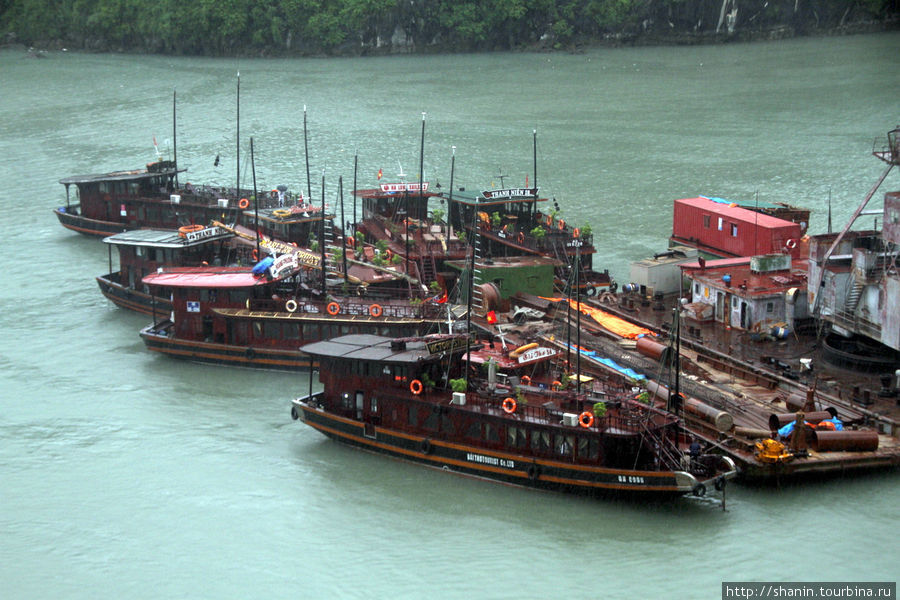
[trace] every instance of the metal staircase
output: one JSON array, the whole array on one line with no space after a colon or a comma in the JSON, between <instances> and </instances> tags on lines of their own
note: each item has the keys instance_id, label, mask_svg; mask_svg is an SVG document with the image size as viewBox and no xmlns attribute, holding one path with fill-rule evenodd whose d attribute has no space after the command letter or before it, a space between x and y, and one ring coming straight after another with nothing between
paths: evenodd
<instances>
[{"instance_id":1,"label":"metal staircase","mask_svg":"<svg viewBox=\"0 0 900 600\"><path fill-rule=\"evenodd\" d=\"M852 286L846 298L845 302L844 311L851 314L855 313L856 309L858 306L861 298L862 292L865 286L862 282L855 278L853 278Z\"/></svg>"}]
</instances>

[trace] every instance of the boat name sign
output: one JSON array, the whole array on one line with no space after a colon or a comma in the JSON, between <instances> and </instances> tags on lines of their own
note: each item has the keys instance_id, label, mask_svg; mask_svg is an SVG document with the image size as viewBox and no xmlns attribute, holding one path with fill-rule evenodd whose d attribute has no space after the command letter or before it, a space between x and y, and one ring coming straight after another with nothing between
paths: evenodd
<instances>
[{"instance_id":1,"label":"boat name sign","mask_svg":"<svg viewBox=\"0 0 900 600\"><path fill-rule=\"evenodd\" d=\"M485 199L489 199L523 197L537 197L538 188L511 188L509 189L503 189L484 191L482 193Z\"/></svg>"},{"instance_id":2,"label":"boat name sign","mask_svg":"<svg viewBox=\"0 0 900 600\"><path fill-rule=\"evenodd\" d=\"M520 364L530 362L541 359L554 356L558 353L554 348L541 347L540 347L525 351L516 358Z\"/></svg>"},{"instance_id":3,"label":"boat name sign","mask_svg":"<svg viewBox=\"0 0 900 600\"><path fill-rule=\"evenodd\" d=\"M473 453L466 453L466 459L468 462L472 462L513 469L515 468L515 461L511 460L505 459Z\"/></svg>"},{"instance_id":4,"label":"boat name sign","mask_svg":"<svg viewBox=\"0 0 900 600\"><path fill-rule=\"evenodd\" d=\"M185 240L189 242L194 242L220 235L224 232L215 226L212 226L201 229L198 231L187 232L185 235Z\"/></svg>"},{"instance_id":5,"label":"boat name sign","mask_svg":"<svg viewBox=\"0 0 900 600\"><path fill-rule=\"evenodd\" d=\"M465 349L467 340L465 336L460 336L451 338L434 341L426 342L426 347L431 355L447 352L451 352L455 350Z\"/></svg>"},{"instance_id":6,"label":"boat name sign","mask_svg":"<svg viewBox=\"0 0 900 600\"><path fill-rule=\"evenodd\" d=\"M382 192L390 193L395 192L416 192L420 191L420 183L388 183L380 185ZM421 191L423 192L427 191L429 185L428 181L421 184Z\"/></svg>"},{"instance_id":7,"label":"boat name sign","mask_svg":"<svg viewBox=\"0 0 900 600\"><path fill-rule=\"evenodd\" d=\"M274 277L278 278L296 269L298 265L297 255L293 253L289 254L283 254L275 258L271 266L271 270Z\"/></svg>"}]
</instances>

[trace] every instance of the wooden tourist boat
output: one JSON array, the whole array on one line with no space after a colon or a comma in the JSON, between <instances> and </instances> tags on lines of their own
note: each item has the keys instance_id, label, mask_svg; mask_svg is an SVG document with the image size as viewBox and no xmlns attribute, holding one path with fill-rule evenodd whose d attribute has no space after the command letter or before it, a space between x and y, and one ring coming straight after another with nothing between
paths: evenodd
<instances>
[{"instance_id":1,"label":"wooden tourist boat","mask_svg":"<svg viewBox=\"0 0 900 600\"><path fill-rule=\"evenodd\" d=\"M717 455L689 456L689 440L682 434L678 418L633 399L630 388L601 385L592 381L590 390L578 393L542 387L523 379L521 365L532 370L552 360L554 351L537 347L502 350L510 360L500 363L491 361L489 349L482 348L468 353L488 361L484 366L470 366L467 392L465 355L469 342L465 336L437 336L397 339L368 335L348 335L304 346L303 351L320 364L320 379L325 389L293 400L291 415L329 437L363 449L449 471L534 488L577 493L667 497L689 494L702 495L712 486L720 490L735 473L733 462Z\"/></svg>"},{"instance_id":2,"label":"wooden tourist boat","mask_svg":"<svg viewBox=\"0 0 900 600\"><path fill-rule=\"evenodd\" d=\"M88 235L102 237L140 228L171 229L197 224L206 225L215 220L224 222L258 224L259 232L285 241L306 245L316 224L323 219L333 219L320 207L304 202L302 197L278 189L258 194L259 206L253 205L254 192L247 189L238 190L219 187L177 183L177 175L186 171L178 168L174 161L158 160L141 169L70 177L59 180L66 187L66 205L53 210L63 227ZM78 200L71 201L70 192L74 185Z\"/></svg>"},{"instance_id":3,"label":"wooden tourist boat","mask_svg":"<svg viewBox=\"0 0 900 600\"><path fill-rule=\"evenodd\" d=\"M150 315L154 310L158 313L168 313L172 309L170 289L161 289L153 297L142 281L143 277L164 267L240 264L252 264L251 248L236 243L234 234L214 226L204 227L198 225L185 227L180 231L145 229L122 232L103 239L109 248L109 272L96 278L102 294L117 306ZM118 250L119 270L113 271L113 247Z\"/></svg>"},{"instance_id":4,"label":"wooden tourist boat","mask_svg":"<svg viewBox=\"0 0 900 600\"><path fill-rule=\"evenodd\" d=\"M416 297L409 287L369 286L365 296L339 294L343 280L338 278L328 296L317 294L320 272L309 272L299 262L317 258L306 251L295 255L285 254L276 259L270 275L256 275L248 268L223 267L165 268L144 277L143 282L151 291L165 289L170 291L172 309L168 312L154 310L154 322L140 331L147 349L174 357L214 364L278 370L292 370L310 368L310 357L298 350L304 344L351 332L404 336L437 331L441 323L442 306Z\"/></svg>"}]
</instances>

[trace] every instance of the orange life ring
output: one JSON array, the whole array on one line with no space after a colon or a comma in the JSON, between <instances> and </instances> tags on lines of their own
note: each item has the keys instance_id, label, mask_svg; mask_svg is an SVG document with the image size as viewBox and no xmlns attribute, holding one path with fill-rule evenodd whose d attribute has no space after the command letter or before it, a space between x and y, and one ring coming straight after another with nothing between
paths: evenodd
<instances>
[{"instance_id":1,"label":"orange life ring","mask_svg":"<svg viewBox=\"0 0 900 600\"><path fill-rule=\"evenodd\" d=\"M530 385L531 381L531 379L528 375L524 375L520 378L520 382L524 385Z\"/></svg>"},{"instance_id":2,"label":"orange life ring","mask_svg":"<svg viewBox=\"0 0 900 600\"><path fill-rule=\"evenodd\" d=\"M554 388L558 389L562 389L562 384L560 381L556 380L552 382L551 387Z\"/></svg>"},{"instance_id":3,"label":"orange life ring","mask_svg":"<svg viewBox=\"0 0 900 600\"><path fill-rule=\"evenodd\" d=\"M355 244L355 239L351 236L345 236L345 242L347 247L353 248Z\"/></svg>"},{"instance_id":4,"label":"orange life ring","mask_svg":"<svg viewBox=\"0 0 900 600\"><path fill-rule=\"evenodd\" d=\"M259 257L257 249L254 248L251 253L251 257L253 261L258 261Z\"/></svg>"},{"instance_id":5,"label":"orange life ring","mask_svg":"<svg viewBox=\"0 0 900 600\"><path fill-rule=\"evenodd\" d=\"M502 406L503 410L507 414L514 414L517 408L517 404L516 400L510 397L508 397L503 400Z\"/></svg>"},{"instance_id":6,"label":"orange life ring","mask_svg":"<svg viewBox=\"0 0 900 600\"><path fill-rule=\"evenodd\" d=\"M575 228L573 231L573 238L578 239L580 236L580 232L579 228Z\"/></svg>"},{"instance_id":7,"label":"orange life ring","mask_svg":"<svg viewBox=\"0 0 900 600\"><path fill-rule=\"evenodd\" d=\"M564 231L565 229L565 221L562 219L561 218L558 222L558 228L560 231Z\"/></svg>"},{"instance_id":8,"label":"orange life ring","mask_svg":"<svg viewBox=\"0 0 900 600\"><path fill-rule=\"evenodd\" d=\"M525 240L525 236L523 232L520 231L517 236L517 239L519 244L523 244Z\"/></svg>"},{"instance_id":9,"label":"orange life ring","mask_svg":"<svg viewBox=\"0 0 900 600\"><path fill-rule=\"evenodd\" d=\"M393 255L392 251L389 248L385 250L385 255L387 259L387 260L391 260Z\"/></svg>"},{"instance_id":10,"label":"orange life ring","mask_svg":"<svg viewBox=\"0 0 900 600\"><path fill-rule=\"evenodd\" d=\"M419 379L415 379L410 382L409 390L415 395L421 394L424 388L422 383Z\"/></svg>"},{"instance_id":11,"label":"orange life ring","mask_svg":"<svg viewBox=\"0 0 900 600\"><path fill-rule=\"evenodd\" d=\"M547 227L552 226L553 217L549 215L547 215L546 220L546 225L549 226Z\"/></svg>"},{"instance_id":12,"label":"orange life ring","mask_svg":"<svg viewBox=\"0 0 900 600\"><path fill-rule=\"evenodd\" d=\"M594 414L588 411L585 411L580 414L578 419L580 426L585 428L589 428L593 426L594 422Z\"/></svg>"},{"instance_id":13,"label":"orange life ring","mask_svg":"<svg viewBox=\"0 0 900 600\"><path fill-rule=\"evenodd\" d=\"M194 224L190 225L179 227L179 233L181 237L186 237L186 234L190 233L194 233L202 230L206 227L200 224Z\"/></svg>"},{"instance_id":14,"label":"orange life ring","mask_svg":"<svg viewBox=\"0 0 900 600\"><path fill-rule=\"evenodd\" d=\"M329 315L334 316L340 313L340 305L336 302L331 301L326 307L326 310Z\"/></svg>"},{"instance_id":15,"label":"orange life ring","mask_svg":"<svg viewBox=\"0 0 900 600\"><path fill-rule=\"evenodd\" d=\"M377 304L372 304L369 308L369 314L373 317L377 318L382 316L383 312L382 306L376 303Z\"/></svg>"},{"instance_id":16,"label":"orange life ring","mask_svg":"<svg viewBox=\"0 0 900 600\"><path fill-rule=\"evenodd\" d=\"M249 200L246 198L241 198L238 204L239 208L244 209L245 209L249 207Z\"/></svg>"}]
</instances>

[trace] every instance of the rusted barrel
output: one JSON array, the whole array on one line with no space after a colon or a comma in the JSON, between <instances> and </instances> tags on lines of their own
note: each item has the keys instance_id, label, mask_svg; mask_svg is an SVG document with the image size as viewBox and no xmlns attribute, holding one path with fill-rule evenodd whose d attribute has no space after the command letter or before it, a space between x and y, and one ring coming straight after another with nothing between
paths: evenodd
<instances>
[{"instance_id":1,"label":"rusted barrel","mask_svg":"<svg viewBox=\"0 0 900 600\"><path fill-rule=\"evenodd\" d=\"M710 406L694 398L687 398L684 402L684 410L700 417L713 424L718 431L723 432L730 431L734 425L733 416L726 412Z\"/></svg>"},{"instance_id":2,"label":"rusted barrel","mask_svg":"<svg viewBox=\"0 0 900 600\"><path fill-rule=\"evenodd\" d=\"M860 431L854 431L850 430L838 431L815 430L811 445L814 450L822 452L831 451L874 451L878 449L879 441L877 432L872 430Z\"/></svg>"},{"instance_id":3,"label":"rusted barrel","mask_svg":"<svg viewBox=\"0 0 900 600\"><path fill-rule=\"evenodd\" d=\"M735 436L744 437L744 438L753 439L767 438L771 437L771 432L767 430L744 427L735 427L733 432Z\"/></svg>"},{"instance_id":4,"label":"rusted barrel","mask_svg":"<svg viewBox=\"0 0 900 600\"><path fill-rule=\"evenodd\" d=\"M642 355L657 361L665 365L671 363L671 350L669 346L657 342L651 338L646 336L637 339L636 346L636 350Z\"/></svg>"},{"instance_id":5,"label":"rusted barrel","mask_svg":"<svg viewBox=\"0 0 900 600\"><path fill-rule=\"evenodd\" d=\"M683 401L684 410L714 425L717 430L721 432L726 432L731 430L734 424L733 416L728 413L708 405L695 398L684 398ZM653 381L648 381L646 384L647 390L651 393L662 399L668 399L668 388L665 386Z\"/></svg>"},{"instance_id":6,"label":"rusted barrel","mask_svg":"<svg viewBox=\"0 0 900 600\"><path fill-rule=\"evenodd\" d=\"M770 414L768 421L769 425L772 430L777 430L787 424L796 420L796 413L784 413L782 414ZM804 417L804 421L814 424L827 419L830 419L837 416L837 411L832 406L824 411L818 411L806 413Z\"/></svg>"}]
</instances>

